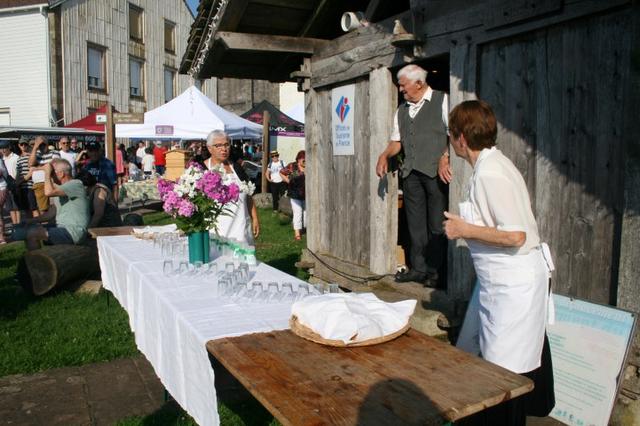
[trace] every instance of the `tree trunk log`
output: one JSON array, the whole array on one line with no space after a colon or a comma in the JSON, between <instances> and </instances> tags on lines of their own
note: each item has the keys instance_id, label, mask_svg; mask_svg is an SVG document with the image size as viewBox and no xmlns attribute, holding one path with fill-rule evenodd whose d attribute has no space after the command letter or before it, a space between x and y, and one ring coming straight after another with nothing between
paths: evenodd
<instances>
[{"instance_id":1,"label":"tree trunk log","mask_svg":"<svg viewBox=\"0 0 640 426\"><path fill-rule=\"evenodd\" d=\"M24 262L18 273L25 288L36 295L43 295L55 288L79 281L88 278L99 270L98 254L95 247L84 245L55 245L53 246L46 246L41 249L26 253L24 257Z\"/></svg>"}]
</instances>

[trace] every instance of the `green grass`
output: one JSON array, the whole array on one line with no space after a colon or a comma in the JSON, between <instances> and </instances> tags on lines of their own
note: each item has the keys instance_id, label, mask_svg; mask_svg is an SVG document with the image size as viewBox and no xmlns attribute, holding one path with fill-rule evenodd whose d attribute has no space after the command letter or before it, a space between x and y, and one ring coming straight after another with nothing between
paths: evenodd
<instances>
[{"instance_id":1,"label":"green grass","mask_svg":"<svg viewBox=\"0 0 640 426\"><path fill-rule=\"evenodd\" d=\"M23 242L17 242L0 247L0 349L0 377L12 374L28 374L59 367L76 366L131 356L138 354L128 323L128 316L113 297L104 292L97 296L79 295L66 290L57 291L42 297L32 296L23 291L15 277L17 263L25 251ZM290 221L285 217L275 214L269 209L259 210L261 234L256 243L258 260L305 280L309 274L294 267L307 240L294 241ZM274 425L278 424L266 410L254 399L239 403L219 406L220 419L223 425ZM166 425L187 426L196 425L193 420L174 404L167 404L161 410L149 416L125 419L120 424L124 426L143 425ZM144 222L148 225L159 225L171 223L171 218L162 212L144 215Z\"/></svg>"}]
</instances>

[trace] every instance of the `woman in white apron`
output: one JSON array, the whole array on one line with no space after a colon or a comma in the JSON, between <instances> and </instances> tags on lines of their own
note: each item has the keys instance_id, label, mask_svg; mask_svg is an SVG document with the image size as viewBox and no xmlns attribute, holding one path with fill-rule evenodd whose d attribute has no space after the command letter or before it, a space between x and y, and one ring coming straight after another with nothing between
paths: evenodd
<instances>
[{"instance_id":1,"label":"woman in white apron","mask_svg":"<svg viewBox=\"0 0 640 426\"><path fill-rule=\"evenodd\" d=\"M477 281L457 343L458 347L514 372L531 378L535 384L534 392L484 411L462 424L510 425L525 425L527 415L546 416L554 406L553 379L550 354L545 331L549 296L548 282L552 266L546 245L540 243L536 221L533 215L525 182L513 163L495 148L497 132L496 119L491 107L483 101L467 101L455 107L450 114L449 124L451 144L457 156L466 160L473 168L466 201L460 204L460 217L446 212L445 231L449 239L463 238L467 241L476 271Z\"/></svg>"},{"instance_id":2,"label":"woman in white apron","mask_svg":"<svg viewBox=\"0 0 640 426\"><path fill-rule=\"evenodd\" d=\"M240 243L244 243L254 246L254 240L259 234L260 227L256 208L251 196L241 191L237 204L230 204L230 211L226 214L218 217L217 234L222 237ZM229 159L231 147L227 134L220 130L214 130L208 135L206 144L211 157L204 161L205 167L210 170L217 167L223 167L225 173L223 179L224 184L235 183L239 185L243 181L249 180L243 168L235 162L231 163Z\"/></svg>"}]
</instances>

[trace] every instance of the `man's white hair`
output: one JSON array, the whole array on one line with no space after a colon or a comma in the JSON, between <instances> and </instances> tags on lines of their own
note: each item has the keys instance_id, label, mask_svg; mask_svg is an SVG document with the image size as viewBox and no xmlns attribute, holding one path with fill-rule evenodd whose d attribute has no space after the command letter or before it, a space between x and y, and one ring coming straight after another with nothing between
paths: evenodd
<instances>
[{"instance_id":1,"label":"man's white hair","mask_svg":"<svg viewBox=\"0 0 640 426\"><path fill-rule=\"evenodd\" d=\"M221 139L228 140L228 135L222 130L212 130L208 135L206 139L206 144L207 146L211 146L213 145L213 141L217 139Z\"/></svg>"},{"instance_id":2,"label":"man's white hair","mask_svg":"<svg viewBox=\"0 0 640 426\"><path fill-rule=\"evenodd\" d=\"M414 64L410 64L400 69L397 74L397 78L399 79L402 77L404 77L411 81L426 83L427 71L423 69L423 68L419 66Z\"/></svg>"},{"instance_id":3,"label":"man's white hair","mask_svg":"<svg viewBox=\"0 0 640 426\"><path fill-rule=\"evenodd\" d=\"M70 176L72 176L72 169L71 165L68 160L60 158L56 158L52 160L52 165L55 171L57 172L61 172L65 175Z\"/></svg>"}]
</instances>

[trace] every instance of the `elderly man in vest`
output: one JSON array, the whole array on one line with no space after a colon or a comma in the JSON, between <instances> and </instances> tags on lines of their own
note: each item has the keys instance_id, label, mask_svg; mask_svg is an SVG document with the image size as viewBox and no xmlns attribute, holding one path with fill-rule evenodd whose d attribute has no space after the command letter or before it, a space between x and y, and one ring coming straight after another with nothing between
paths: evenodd
<instances>
[{"instance_id":1,"label":"elderly man in vest","mask_svg":"<svg viewBox=\"0 0 640 426\"><path fill-rule=\"evenodd\" d=\"M378 159L375 173L382 178L388 171L388 159L396 155L404 148L404 159L401 169L403 180L403 190L404 204L410 237L409 257L411 269L407 272L398 272L395 277L396 282L420 282L432 287L437 286L439 272L444 263L446 255L446 240L443 230L444 212L447 207L448 188L445 176L449 172L447 127L448 123L448 99L445 93L433 90L426 83L427 71L416 65L407 65L397 73L399 89L406 102L399 106L396 112L391 140Z\"/></svg>"}]
</instances>

